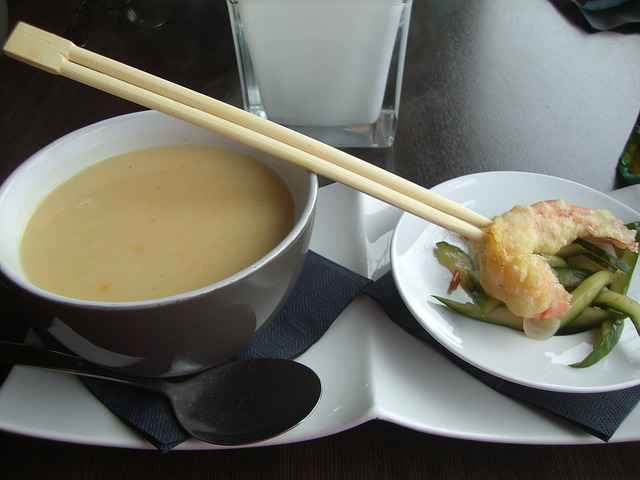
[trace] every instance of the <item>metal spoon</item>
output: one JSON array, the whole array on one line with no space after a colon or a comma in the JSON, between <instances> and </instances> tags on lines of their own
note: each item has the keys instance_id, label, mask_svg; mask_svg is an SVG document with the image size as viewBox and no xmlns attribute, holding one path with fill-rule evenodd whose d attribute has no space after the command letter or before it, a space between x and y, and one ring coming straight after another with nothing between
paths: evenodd
<instances>
[{"instance_id":1,"label":"metal spoon","mask_svg":"<svg viewBox=\"0 0 640 480\"><path fill-rule=\"evenodd\" d=\"M75 356L12 342L0 342L0 363L33 366L66 373L109 380L160 393L169 399L178 421L184 429L194 437L205 442L227 446L252 443L270 438L293 427L308 415L318 402L321 391L321 383L315 372L301 364L290 360L262 359L237 361L184 378L175 380L121 376Z\"/></svg>"}]
</instances>

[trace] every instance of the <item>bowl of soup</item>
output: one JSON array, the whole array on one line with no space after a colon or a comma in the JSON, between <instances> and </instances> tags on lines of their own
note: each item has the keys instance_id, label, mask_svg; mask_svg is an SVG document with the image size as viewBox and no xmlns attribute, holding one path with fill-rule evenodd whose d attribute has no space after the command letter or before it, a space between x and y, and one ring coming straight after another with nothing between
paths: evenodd
<instances>
[{"instance_id":1,"label":"bowl of soup","mask_svg":"<svg viewBox=\"0 0 640 480\"><path fill-rule=\"evenodd\" d=\"M148 376L175 376L188 374L228 361L248 346L257 330L278 312L297 279L307 251L313 225L317 188L317 176L299 167L154 111L146 111L112 118L72 132L34 154L9 176L0 188L0 271L25 295L25 308L33 308L33 326L75 353L95 363L128 374Z\"/></svg>"}]
</instances>

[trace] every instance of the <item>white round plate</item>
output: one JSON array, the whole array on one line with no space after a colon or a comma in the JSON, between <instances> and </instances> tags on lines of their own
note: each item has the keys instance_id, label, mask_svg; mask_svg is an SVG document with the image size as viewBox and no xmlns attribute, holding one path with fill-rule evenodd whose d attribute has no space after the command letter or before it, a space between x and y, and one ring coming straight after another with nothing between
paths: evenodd
<instances>
[{"instance_id":1,"label":"white round plate","mask_svg":"<svg viewBox=\"0 0 640 480\"><path fill-rule=\"evenodd\" d=\"M434 249L436 242L444 240L459 246L465 245L456 235L410 214L403 214L394 233L391 255L394 278L403 300L416 318L433 337L450 351L469 363L487 372L512 382L544 390L579 393L591 393L617 390L640 384L640 338L628 319L619 343L609 355L592 367L580 369L567 366L583 359L592 350L593 332L564 336L556 336L544 341L530 339L520 332L466 318L449 310L430 297L434 295L444 296L461 301L470 301L460 289L450 295L446 294L451 274L435 260ZM562 198L572 203L591 208L606 208L625 222L640 220L639 213L602 193L574 182L550 176L520 172L488 172L464 176L438 185L433 190L490 218L508 210L517 204L530 204L537 201ZM628 292L632 298L640 298L640 284L636 270Z\"/></svg>"}]
</instances>

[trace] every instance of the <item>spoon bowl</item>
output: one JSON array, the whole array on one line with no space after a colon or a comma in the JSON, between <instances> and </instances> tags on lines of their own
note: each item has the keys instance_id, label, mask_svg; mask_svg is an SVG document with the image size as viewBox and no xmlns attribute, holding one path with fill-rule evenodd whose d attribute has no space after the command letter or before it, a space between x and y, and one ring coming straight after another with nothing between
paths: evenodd
<instances>
[{"instance_id":1,"label":"spoon bowl","mask_svg":"<svg viewBox=\"0 0 640 480\"><path fill-rule=\"evenodd\" d=\"M155 383L170 400L177 418L181 425L196 438L203 441L220 445L240 445L270 438L295 426L309 414L319 399L321 391L320 380L312 370L301 364L290 360L274 359L255 359L234 362L202 372L183 381L160 380Z\"/></svg>"}]
</instances>

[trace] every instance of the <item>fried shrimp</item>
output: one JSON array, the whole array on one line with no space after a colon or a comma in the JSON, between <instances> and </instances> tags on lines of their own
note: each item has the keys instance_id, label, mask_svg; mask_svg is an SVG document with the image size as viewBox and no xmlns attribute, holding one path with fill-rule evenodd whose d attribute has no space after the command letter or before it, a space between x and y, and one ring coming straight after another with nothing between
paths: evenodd
<instances>
[{"instance_id":1,"label":"fried shrimp","mask_svg":"<svg viewBox=\"0 0 640 480\"><path fill-rule=\"evenodd\" d=\"M555 254L561 248L579 238L604 242L636 252L638 248L635 238L635 232L626 228L623 223L607 210L598 210L578 207L561 200L538 202L530 206L517 206L508 212L496 217L490 225L484 229L486 234L482 240L474 243L473 247L476 252L481 284L488 294L504 302L510 311L521 317L545 320L562 316L570 307L571 296L558 281L551 268L539 254Z\"/></svg>"}]
</instances>

